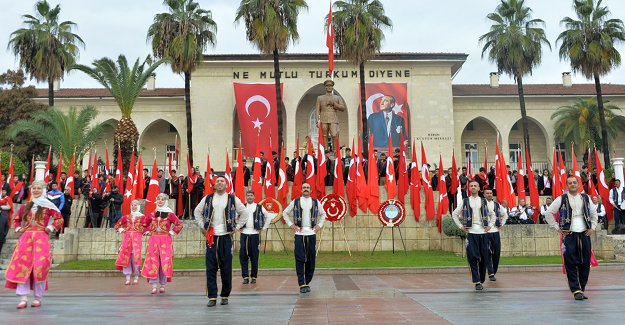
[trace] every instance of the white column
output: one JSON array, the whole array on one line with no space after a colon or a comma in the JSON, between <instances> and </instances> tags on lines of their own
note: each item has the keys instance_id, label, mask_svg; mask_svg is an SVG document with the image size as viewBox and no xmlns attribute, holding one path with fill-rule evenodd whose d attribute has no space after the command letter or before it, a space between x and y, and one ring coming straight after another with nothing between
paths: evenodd
<instances>
[{"instance_id":1,"label":"white column","mask_svg":"<svg viewBox=\"0 0 625 325\"><path fill-rule=\"evenodd\" d=\"M34 180L37 181L44 181L45 171L47 162L45 161L35 161L35 175Z\"/></svg>"},{"instance_id":2,"label":"white column","mask_svg":"<svg viewBox=\"0 0 625 325\"><path fill-rule=\"evenodd\" d=\"M612 158L611 160L614 171L614 178L620 180L622 185L624 182L624 175L623 171L624 163L625 158Z\"/></svg>"}]
</instances>

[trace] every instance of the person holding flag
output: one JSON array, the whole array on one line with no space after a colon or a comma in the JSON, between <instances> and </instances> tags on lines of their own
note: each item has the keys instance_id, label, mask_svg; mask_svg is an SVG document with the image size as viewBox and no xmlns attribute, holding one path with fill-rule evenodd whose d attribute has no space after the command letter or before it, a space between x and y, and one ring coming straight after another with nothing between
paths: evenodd
<instances>
[{"instance_id":1,"label":"person holding flag","mask_svg":"<svg viewBox=\"0 0 625 325\"><path fill-rule=\"evenodd\" d=\"M575 300L583 300L589 298L584 293L589 276L592 245L590 237L596 228L598 223L597 209L595 205L587 194L580 193L580 185L576 176L570 176L566 179L568 192L556 198L545 212L545 218L548 224L555 229L560 232L562 240L562 254L567 277L570 290L573 294ZM559 213L558 221L555 220L554 214Z\"/></svg>"}]
</instances>

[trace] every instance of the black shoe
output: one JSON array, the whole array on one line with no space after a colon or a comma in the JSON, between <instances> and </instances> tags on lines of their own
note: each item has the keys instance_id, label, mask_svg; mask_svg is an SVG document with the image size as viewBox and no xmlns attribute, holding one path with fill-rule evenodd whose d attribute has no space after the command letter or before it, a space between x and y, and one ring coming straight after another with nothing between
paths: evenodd
<instances>
[{"instance_id":1,"label":"black shoe","mask_svg":"<svg viewBox=\"0 0 625 325\"><path fill-rule=\"evenodd\" d=\"M306 286L305 288L307 293L311 292L311 290L309 286Z\"/></svg>"},{"instance_id":2,"label":"black shoe","mask_svg":"<svg viewBox=\"0 0 625 325\"><path fill-rule=\"evenodd\" d=\"M588 300L586 299L590 299L583 293L582 292L583 299Z\"/></svg>"},{"instance_id":3,"label":"black shoe","mask_svg":"<svg viewBox=\"0 0 625 325\"><path fill-rule=\"evenodd\" d=\"M242 284L249 284L249 279L245 278L245 280L244 278Z\"/></svg>"},{"instance_id":4,"label":"black shoe","mask_svg":"<svg viewBox=\"0 0 625 325\"><path fill-rule=\"evenodd\" d=\"M483 291L484 287L483 288L482 284L476 284L475 286L475 290L478 291Z\"/></svg>"},{"instance_id":5,"label":"black shoe","mask_svg":"<svg viewBox=\"0 0 625 325\"><path fill-rule=\"evenodd\" d=\"M495 282L493 281L497 281L496 277L494 275L490 275L492 276L489 276L489 280Z\"/></svg>"},{"instance_id":6,"label":"black shoe","mask_svg":"<svg viewBox=\"0 0 625 325\"><path fill-rule=\"evenodd\" d=\"M228 305L229 301L228 303L228 298L222 298L221 301L221 303L219 304L224 305Z\"/></svg>"},{"instance_id":7,"label":"black shoe","mask_svg":"<svg viewBox=\"0 0 625 325\"><path fill-rule=\"evenodd\" d=\"M306 287L302 286L302 288L301 286L299 292L303 294L303 293L307 293L308 291L307 292Z\"/></svg>"},{"instance_id":8,"label":"black shoe","mask_svg":"<svg viewBox=\"0 0 625 325\"><path fill-rule=\"evenodd\" d=\"M207 305L207 307L215 307L216 305L216 299L210 299Z\"/></svg>"},{"instance_id":9,"label":"black shoe","mask_svg":"<svg viewBox=\"0 0 625 325\"><path fill-rule=\"evenodd\" d=\"M251 281L252 284L256 284L256 278L252 278Z\"/></svg>"},{"instance_id":10,"label":"black shoe","mask_svg":"<svg viewBox=\"0 0 625 325\"><path fill-rule=\"evenodd\" d=\"M576 300L582 300L584 299L584 295L581 293L578 293L574 294L575 301Z\"/></svg>"}]
</instances>

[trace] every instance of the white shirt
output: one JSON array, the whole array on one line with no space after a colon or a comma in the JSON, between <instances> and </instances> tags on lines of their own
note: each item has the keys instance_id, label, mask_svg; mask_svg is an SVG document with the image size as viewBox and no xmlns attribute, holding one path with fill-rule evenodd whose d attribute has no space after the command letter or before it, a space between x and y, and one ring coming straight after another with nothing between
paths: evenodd
<instances>
[{"instance_id":1,"label":"white shirt","mask_svg":"<svg viewBox=\"0 0 625 325\"><path fill-rule=\"evenodd\" d=\"M517 206L513 208L512 207L511 214L513 215L517 215L517 217L521 220L527 220L529 216L528 217L527 212L532 212L532 216L533 214L533 209L530 207L526 206L522 207L521 206Z\"/></svg>"},{"instance_id":2,"label":"white shirt","mask_svg":"<svg viewBox=\"0 0 625 325\"><path fill-rule=\"evenodd\" d=\"M486 232L481 218L482 214L481 210L482 206L482 198L470 196L468 199L469 201L469 205L473 212L472 225L470 229L469 228L469 233L476 234L485 234ZM459 218L462 211L463 204L461 200L460 203L452 213L452 217L457 226L461 229L465 229L464 225L460 222ZM495 221L494 213L489 208L489 219L488 226L492 229Z\"/></svg>"},{"instance_id":3,"label":"white shirt","mask_svg":"<svg viewBox=\"0 0 625 325\"><path fill-rule=\"evenodd\" d=\"M494 233L499 232L499 228L505 224L508 218L508 216L506 211L500 204L499 211L501 219L501 223L500 227L495 226L491 227L488 233ZM496 222L496 215L494 211L495 207L495 201L488 201L487 199L487 205L491 214L494 216Z\"/></svg>"},{"instance_id":4,"label":"white shirt","mask_svg":"<svg viewBox=\"0 0 625 325\"><path fill-rule=\"evenodd\" d=\"M572 210L572 215L570 229L571 232L583 232L587 230L583 214L583 204L581 194L574 195L568 194L568 200ZM559 212L561 205L562 196L559 196L554 200L545 213L544 217L549 225L557 230L560 230L559 225L555 220L554 214ZM589 204L591 226L591 230L595 230L598 222L597 209L591 200Z\"/></svg>"},{"instance_id":5,"label":"white shirt","mask_svg":"<svg viewBox=\"0 0 625 325\"><path fill-rule=\"evenodd\" d=\"M295 235L302 235L307 236L315 234L314 227L311 223L311 214L310 214L312 207L312 198L300 197L300 206L302 210L302 227L297 231L296 231ZM283 217L288 227L290 227L295 223L291 221L291 216L293 215L294 205L295 200L292 200L283 212ZM326 213L318 201L318 215L317 226L322 227L326 217Z\"/></svg>"},{"instance_id":6,"label":"white shirt","mask_svg":"<svg viewBox=\"0 0 625 325\"><path fill-rule=\"evenodd\" d=\"M254 229L254 214L257 207L257 203L253 203L249 204L246 204L246 209L248 214L245 225L242 229L242 234L250 235L259 234L258 230ZM261 208L262 214L264 215L264 219L263 230L267 229L271 222L273 216L264 208Z\"/></svg>"},{"instance_id":7,"label":"white shirt","mask_svg":"<svg viewBox=\"0 0 625 325\"><path fill-rule=\"evenodd\" d=\"M211 224L214 228L215 236L225 235L228 234L224 219L224 212L227 205L228 197L226 193L220 195L220 194L215 193L212 200L213 212L212 220ZM235 195L235 200L234 200L236 212L240 217L236 225L236 229L242 228L247 220L248 216L248 212L246 208L239 199ZM196 222L203 230L204 226L203 212L205 204L206 196L198 203L194 211L194 214Z\"/></svg>"},{"instance_id":8,"label":"white shirt","mask_svg":"<svg viewBox=\"0 0 625 325\"><path fill-rule=\"evenodd\" d=\"M606 210L604 205L602 203L598 209L600 210L597 213L598 217L604 217L606 214Z\"/></svg>"},{"instance_id":9,"label":"white shirt","mask_svg":"<svg viewBox=\"0 0 625 325\"><path fill-rule=\"evenodd\" d=\"M551 188L551 181L549 177L550 176L543 176L542 175L543 179L544 188Z\"/></svg>"},{"instance_id":10,"label":"white shirt","mask_svg":"<svg viewBox=\"0 0 625 325\"><path fill-rule=\"evenodd\" d=\"M611 191L610 189L609 200L610 203L619 207L622 209L625 209L625 200L621 200L623 194L622 193L624 189L623 185L619 188L613 188ZM615 203L613 196L613 191L616 191L617 195L617 200Z\"/></svg>"}]
</instances>

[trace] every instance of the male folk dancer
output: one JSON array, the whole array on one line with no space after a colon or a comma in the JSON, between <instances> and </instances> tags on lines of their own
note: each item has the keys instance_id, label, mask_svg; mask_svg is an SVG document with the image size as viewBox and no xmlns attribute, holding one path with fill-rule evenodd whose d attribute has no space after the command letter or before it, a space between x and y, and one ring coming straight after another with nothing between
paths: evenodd
<instances>
[{"instance_id":1,"label":"male folk dancer","mask_svg":"<svg viewBox=\"0 0 625 325\"><path fill-rule=\"evenodd\" d=\"M243 227L248 218L248 213L246 208L236 196L226 193L226 179L222 176L218 176L215 181L214 188L216 193L205 196L198 204L194 211L195 219L199 226L206 231L207 246L206 251L206 267L208 307L216 307L217 293L217 284L216 279L217 269L219 269L222 283L221 298L221 305L227 305L232 286L232 243L231 234ZM237 213L241 217L237 223L236 219Z\"/></svg>"},{"instance_id":2,"label":"male folk dancer","mask_svg":"<svg viewBox=\"0 0 625 325\"><path fill-rule=\"evenodd\" d=\"M546 200L546 204L545 204L540 207L539 222L541 224L547 224L546 220L545 219L545 213L546 211L552 203L553 199L551 197L547 197Z\"/></svg>"},{"instance_id":3,"label":"male folk dancer","mask_svg":"<svg viewBox=\"0 0 625 325\"><path fill-rule=\"evenodd\" d=\"M255 196L253 191L246 191L246 201L247 217L244 228L242 230L240 238L240 249L239 256L241 268L241 272L243 279L243 284L250 284L250 275L248 272L248 260L251 261L251 283L255 284L257 279L258 267L258 262L260 247L260 232L268 228L271 222L271 216L262 205L254 203Z\"/></svg>"},{"instance_id":4,"label":"male folk dancer","mask_svg":"<svg viewBox=\"0 0 625 325\"><path fill-rule=\"evenodd\" d=\"M550 226L561 232L563 244L562 251L566 273L570 289L574 296L575 300L579 300L588 299L584 293L590 270L591 246L591 241L590 237L597 225L598 221L596 207L592 202L589 195L578 192L580 186L577 179L573 176L568 176L567 181L568 193L565 193L555 199L546 212L545 218ZM559 218L557 222L555 221L554 214L559 212Z\"/></svg>"},{"instance_id":5,"label":"male folk dancer","mask_svg":"<svg viewBox=\"0 0 625 325\"><path fill-rule=\"evenodd\" d=\"M613 208L613 214L615 223L614 228L612 232L614 234L618 233L625 222L625 189L622 185L620 180L616 179L614 183L615 186L610 191L609 201Z\"/></svg>"},{"instance_id":6,"label":"male folk dancer","mask_svg":"<svg viewBox=\"0 0 625 325\"><path fill-rule=\"evenodd\" d=\"M318 200L310 197L311 187L307 182L302 185L302 196L291 201L283 213L283 217L287 225L295 231L294 242L294 251L297 277L300 289L300 293L306 293L311 291L309 285L313 277L315 268L316 242L316 233L319 232L326 218L326 214ZM292 222L291 217L294 218Z\"/></svg>"},{"instance_id":7,"label":"male folk dancer","mask_svg":"<svg viewBox=\"0 0 625 325\"><path fill-rule=\"evenodd\" d=\"M475 286L475 291L482 291L486 275L486 267L489 263L489 253L488 242L486 234L494 225L495 219L493 212L488 207L486 199L478 196L479 186L478 182L474 180L469 183L469 188L470 196L463 199L461 204L453 211L452 216L453 220L459 228L464 230L467 235L467 246L466 244L467 259L471 270L472 282ZM464 224L460 222L459 217L462 212Z\"/></svg>"},{"instance_id":8,"label":"male folk dancer","mask_svg":"<svg viewBox=\"0 0 625 325\"><path fill-rule=\"evenodd\" d=\"M592 199L594 205L595 203L598 219L598 224L602 226L602 228L607 230L607 226L608 224L606 216L607 213L604 205L602 204L600 196L593 196Z\"/></svg>"},{"instance_id":9,"label":"male folk dancer","mask_svg":"<svg viewBox=\"0 0 625 325\"><path fill-rule=\"evenodd\" d=\"M501 207L493 198L493 193L491 189L485 189L484 193L490 213L494 214L495 218L495 222L494 227L487 231L486 235L489 249L489 262L487 265L488 275L490 281L497 281L495 276L497 272L500 258L501 244L499 230L506 223L508 216L506 210Z\"/></svg>"}]
</instances>

